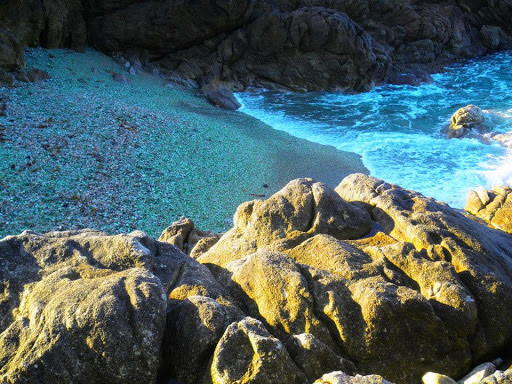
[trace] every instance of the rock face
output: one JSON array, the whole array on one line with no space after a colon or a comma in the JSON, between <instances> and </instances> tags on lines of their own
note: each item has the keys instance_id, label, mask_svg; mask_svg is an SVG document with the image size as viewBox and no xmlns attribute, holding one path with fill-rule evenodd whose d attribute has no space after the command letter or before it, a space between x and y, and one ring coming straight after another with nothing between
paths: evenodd
<instances>
[{"instance_id":1,"label":"rock face","mask_svg":"<svg viewBox=\"0 0 512 384\"><path fill-rule=\"evenodd\" d=\"M465 210L488 223L493 227L512 234L512 190L510 187L502 186L490 191L480 188L470 192L468 198L465 208Z\"/></svg>"},{"instance_id":2,"label":"rock face","mask_svg":"<svg viewBox=\"0 0 512 384\"><path fill-rule=\"evenodd\" d=\"M323 0L236 0L227 2L222 0L204 0L184 5L178 0L150 1L125 0L121 1L6 0L0 4L0 24L9 29L22 45L65 46L80 49L86 41L109 54L122 55L159 69L170 78L201 87L217 81L231 83L237 90L253 86L297 90L367 90L377 82L390 81L415 83L428 78L428 73L455 59L469 57L512 47L510 20L512 11L507 1L441 1L421 2L406 0L396 3L389 1L362 1L335 2Z\"/></svg>"},{"instance_id":3,"label":"rock face","mask_svg":"<svg viewBox=\"0 0 512 384\"><path fill-rule=\"evenodd\" d=\"M472 105L467 106L459 109L453 114L451 118L451 122L447 134L448 138L460 138L466 136L471 130L477 131L481 131L483 127L484 119L485 119L483 113L479 107Z\"/></svg>"},{"instance_id":4,"label":"rock face","mask_svg":"<svg viewBox=\"0 0 512 384\"><path fill-rule=\"evenodd\" d=\"M296 179L265 201L257 200L240 205L234 218L234 227L216 241L201 248L196 261L169 242L190 252L198 247L187 248L201 234L187 218L175 223L156 241L139 232L113 236L89 230L41 235L29 232L0 239L0 381L10 383L41 383L62 380L80 383L151 383L158 382L203 383L319 383L418 383L426 372L436 372L456 379L464 376L478 363L511 347L512 333L509 320L512 314L512 236L475 221L439 202L369 176L358 174L345 178L335 190L308 179ZM498 371L484 380L499 383L509 374Z\"/></svg>"},{"instance_id":5,"label":"rock face","mask_svg":"<svg viewBox=\"0 0 512 384\"><path fill-rule=\"evenodd\" d=\"M69 47L76 49L81 49L85 46L87 35L83 9L81 0L5 0L0 5L0 25L10 31L16 38L22 46L43 46L48 48Z\"/></svg>"},{"instance_id":6,"label":"rock face","mask_svg":"<svg viewBox=\"0 0 512 384\"><path fill-rule=\"evenodd\" d=\"M0 68L9 71L22 69L25 65L25 63L22 45L20 43L10 32L5 29L0 27Z\"/></svg>"}]
</instances>

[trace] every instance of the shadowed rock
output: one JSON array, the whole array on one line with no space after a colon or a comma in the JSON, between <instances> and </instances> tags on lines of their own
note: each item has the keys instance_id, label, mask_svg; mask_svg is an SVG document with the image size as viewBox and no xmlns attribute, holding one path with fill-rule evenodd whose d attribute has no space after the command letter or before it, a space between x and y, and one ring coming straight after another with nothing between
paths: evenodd
<instances>
[{"instance_id":1,"label":"shadowed rock","mask_svg":"<svg viewBox=\"0 0 512 384\"><path fill-rule=\"evenodd\" d=\"M9 30L23 46L68 47L80 50L86 42L107 53L139 61L150 69L157 68L170 79L198 87L217 81L233 84L237 90L253 86L300 91L331 90L364 91L381 82L418 83L429 79L428 74L453 61L512 47L510 20L512 9L507 1L454 0L423 2L405 0L395 3L388 1L349 1L337 2L322 0L233 0L203 0L185 4L177 0L149 1L125 0L121 1L7 0L0 3L0 24ZM232 107L237 105L228 95L216 92L215 103Z\"/></svg>"},{"instance_id":2,"label":"shadowed rock","mask_svg":"<svg viewBox=\"0 0 512 384\"><path fill-rule=\"evenodd\" d=\"M13 34L5 29L0 27L0 68L9 71L22 69L25 65L25 61L23 51L23 47Z\"/></svg>"}]
</instances>

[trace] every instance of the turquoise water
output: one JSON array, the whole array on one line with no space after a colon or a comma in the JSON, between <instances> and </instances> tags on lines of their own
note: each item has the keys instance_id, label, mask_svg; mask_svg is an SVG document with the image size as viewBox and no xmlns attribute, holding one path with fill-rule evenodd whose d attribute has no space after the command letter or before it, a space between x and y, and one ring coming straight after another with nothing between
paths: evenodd
<instances>
[{"instance_id":1,"label":"turquoise water","mask_svg":"<svg viewBox=\"0 0 512 384\"><path fill-rule=\"evenodd\" d=\"M497 143L485 144L475 139L446 139L442 131L449 123L451 115L459 108L469 104L475 104L484 110L487 123L492 132L506 133L512 130L512 53L501 53L449 67L445 73L433 75L435 82L417 87L385 85L363 94L319 93L299 94L262 91L237 94L243 106L241 111L257 118L275 128L305 139L334 146L341 150L359 153L371 174L409 189L413 189L459 208L464 206L468 191L480 185L489 188L499 185L512 185L512 150L504 148Z\"/></svg>"}]
</instances>

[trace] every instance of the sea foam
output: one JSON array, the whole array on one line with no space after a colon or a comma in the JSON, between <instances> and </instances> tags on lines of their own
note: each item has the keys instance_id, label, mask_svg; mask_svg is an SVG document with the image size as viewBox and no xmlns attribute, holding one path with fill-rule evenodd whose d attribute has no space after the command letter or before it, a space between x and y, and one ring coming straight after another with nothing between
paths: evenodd
<instances>
[{"instance_id":1,"label":"sea foam","mask_svg":"<svg viewBox=\"0 0 512 384\"><path fill-rule=\"evenodd\" d=\"M466 63L454 65L443 73L434 75L432 83L415 87L405 85L399 86L389 85L378 87L369 92L358 94L328 93L315 93L299 94L262 91L237 94L242 106L241 111L254 117L277 129L285 131L295 136L361 155L364 163L372 175L420 192L459 208L464 206L467 192L480 185L486 188L512 183L512 151L491 140L490 145L471 138L447 140L443 132L449 122L451 115L459 108L473 103L483 109L490 133L503 133L512 132L512 95L508 89L512 82L512 53L500 53Z\"/></svg>"}]
</instances>

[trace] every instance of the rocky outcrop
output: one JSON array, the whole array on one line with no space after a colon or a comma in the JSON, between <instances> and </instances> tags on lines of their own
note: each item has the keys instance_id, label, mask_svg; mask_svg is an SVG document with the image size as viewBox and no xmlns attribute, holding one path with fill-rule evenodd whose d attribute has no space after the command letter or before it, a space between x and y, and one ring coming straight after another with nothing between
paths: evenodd
<instances>
[{"instance_id":1,"label":"rocky outcrop","mask_svg":"<svg viewBox=\"0 0 512 384\"><path fill-rule=\"evenodd\" d=\"M512 234L512 188L504 186L488 191L484 188L480 188L469 192L465 210L483 220L493 227Z\"/></svg>"},{"instance_id":2,"label":"rocky outcrop","mask_svg":"<svg viewBox=\"0 0 512 384\"><path fill-rule=\"evenodd\" d=\"M456 59L469 57L512 47L510 23L511 8L505 1L443 1L421 2L406 0L396 3L388 1L372 2L366 1L335 2L323 0L304 1L296 0L238 0L227 2L220 0L205 0L185 5L176 0L152 1L9 0L0 3L0 21L23 45L64 46L80 49L86 41L105 52L145 64L147 68L156 68L170 79L199 87L222 82L228 83L238 90L253 86L301 91L328 90L367 90L379 82L415 83L429 78L429 73ZM225 92L215 100L227 100Z\"/></svg>"},{"instance_id":3,"label":"rocky outcrop","mask_svg":"<svg viewBox=\"0 0 512 384\"><path fill-rule=\"evenodd\" d=\"M474 105L469 105L459 109L453 114L451 118L451 122L447 134L448 138L459 138L464 137L468 135L470 131L474 131L481 132L484 127L484 122L485 118L481 109Z\"/></svg>"},{"instance_id":4,"label":"rocky outcrop","mask_svg":"<svg viewBox=\"0 0 512 384\"><path fill-rule=\"evenodd\" d=\"M201 234L187 218L174 223L157 242L140 232L113 236L91 230L38 234L29 232L0 239L0 381L10 383L39 383L63 380L80 383L122 382L139 383L165 382L196 383L419 383L426 372L435 372L456 379L468 374L472 367L512 346L512 331L509 320L512 315L512 235L485 226L442 203L369 176L358 174L345 178L335 190L309 179L296 179L265 201L256 200L241 205L234 216L234 226L212 245L205 245L193 260L177 247L193 252L198 246L186 247ZM506 383L507 372L489 370L478 366L470 375L488 375L484 382Z\"/></svg>"}]
</instances>

